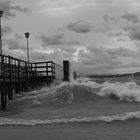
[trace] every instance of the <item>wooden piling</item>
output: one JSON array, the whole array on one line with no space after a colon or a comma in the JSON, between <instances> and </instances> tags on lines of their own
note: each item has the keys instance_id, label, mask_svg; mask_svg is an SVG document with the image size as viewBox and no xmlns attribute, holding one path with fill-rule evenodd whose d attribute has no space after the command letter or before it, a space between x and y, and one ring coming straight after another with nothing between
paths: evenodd
<instances>
[{"instance_id":1,"label":"wooden piling","mask_svg":"<svg viewBox=\"0 0 140 140\"><path fill-rule=\"evenodd\" d=\"M69 68L70 70L70 65L68 60L64 60L63 63L63 76L64 76L63 80L66 81L70 81L70 75Z\"/></svg>"}]
</instances>

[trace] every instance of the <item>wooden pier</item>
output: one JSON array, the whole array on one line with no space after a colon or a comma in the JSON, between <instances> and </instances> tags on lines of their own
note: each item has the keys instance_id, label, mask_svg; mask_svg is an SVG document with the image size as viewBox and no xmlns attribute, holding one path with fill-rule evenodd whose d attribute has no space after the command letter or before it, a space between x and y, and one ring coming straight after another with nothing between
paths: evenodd
<instances>
[{"instance_id":1,"label":"wooden pier","mask_svg":"<svg viewBox=\"0 0 140 140\"><path fill-rule=\"evenodd\" d=\"M13 99L13 95L14 93L18 93L22 91L28 91L29 88L34 88L40 85L44 84L48 84L52 82L57 76L58 71L59 73L58 77L59 75L63 73L63 70L61 66L57 64L52 61L41 62L29 63L26 61L21 60L13 57L4 55L0 55L0 84L1 102L1 108L3 111L6 110L7 101L9 98L9 100ZM56 72L57 70L57 74Z\"/></svg>"}]
</instances>

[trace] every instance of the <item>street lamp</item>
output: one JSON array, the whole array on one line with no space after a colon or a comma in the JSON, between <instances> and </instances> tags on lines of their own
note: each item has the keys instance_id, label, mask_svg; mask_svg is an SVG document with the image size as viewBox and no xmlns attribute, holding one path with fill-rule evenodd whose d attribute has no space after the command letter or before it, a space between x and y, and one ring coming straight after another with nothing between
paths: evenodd
<instances>
[{"instance_id":1,"label":"street lamp","mask_svg":"<svg viewBox=\"0 0 140 140\"><path fill-rule=\"evenodd\" d=\"M2 39L1 26L1 20L3 13L3 11L0 11L0 52L2 55Z\"/></svg>"},{"instance_id":2,"label":"street lamp","mask_svg":"<svg viewBox=\"0 0 140 140\"><path fill-rule=\"evenodd\" d=\"M26 31L25 36L27 40L27 56L28 66L29 64L29 46L28 39L30 34L31 33L27 32Z\"/></svg>"}]
</instances>

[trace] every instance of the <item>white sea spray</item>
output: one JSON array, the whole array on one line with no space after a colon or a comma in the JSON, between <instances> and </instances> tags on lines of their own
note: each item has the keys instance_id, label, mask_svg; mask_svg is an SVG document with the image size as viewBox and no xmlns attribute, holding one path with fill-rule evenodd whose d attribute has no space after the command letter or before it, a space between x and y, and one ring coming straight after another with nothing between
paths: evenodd
<instances>
[{"instance_id":1,"label":"white sea spray","mask_svg":"<svg viewBox=\"0 0 140 140\"><path fill-rule=\"evenodd\" d=\"M76 123L84 123L105 122L110 123L116 121L128 121L132 119L140 119L140 111L135 111L137 112L130 112L122 114L116 115L105 116L91 117L73 118L75 117L71 118L54 119L43 119L45 120L37 119L33 119L29 120L25 119L9 119L4 117L0 117L0 123L1 127L3 125L22 125L29 126L40 125L55 124L59 124Z\"/></svg>"}]
</instances>

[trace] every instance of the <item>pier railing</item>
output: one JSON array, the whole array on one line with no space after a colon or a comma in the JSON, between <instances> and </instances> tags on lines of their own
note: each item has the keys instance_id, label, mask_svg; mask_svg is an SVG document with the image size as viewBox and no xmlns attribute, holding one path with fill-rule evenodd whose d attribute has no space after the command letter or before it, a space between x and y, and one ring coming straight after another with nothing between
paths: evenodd
<instances>
[{"instance_id":1,"label":"pier railing","mask_svg":"<svg viewBox=\"0 0 140 140\"><path fill-rule=\"evenodd\" d=\"M16 80L20 78L22 79L20 80L25 80L27 76L28 78L34 76L40 77L43 76L43 77L45 76L49 78L54 79L56 75L56 71L61 73L62 75L62 66L61 66L57 64L52 61L39 62L29 63L25 61L9 56L4 55L0 55L0 81L5 78L7 79L5 80L10 80L11 77L13 79L11 80Z\"/></svg>"},{"instance_id":2,"label":"pier railing","mask_svg":"<svg viewBox=\"0 0 140 140\"><path fill-rule=\"evenodd\" d=\"M56 78L62 79L63 71L61 66L57 64L52 61L40 62L29 63L26 61L15 58L11 56L1 55L0 56L0 83L1 101L1 106L2 110L6 110L7 95L9 99L12 99L13 97L13 92L27 91L30 86L32 88L43 83L49 83L55 79Z\"/></svg>"}]
</instances>

